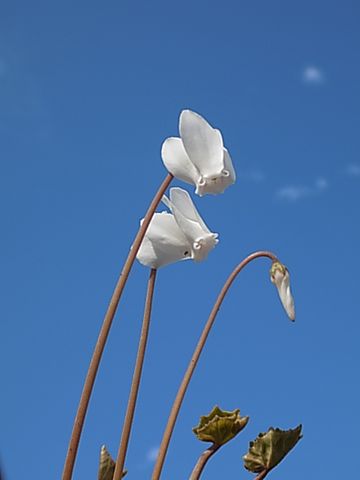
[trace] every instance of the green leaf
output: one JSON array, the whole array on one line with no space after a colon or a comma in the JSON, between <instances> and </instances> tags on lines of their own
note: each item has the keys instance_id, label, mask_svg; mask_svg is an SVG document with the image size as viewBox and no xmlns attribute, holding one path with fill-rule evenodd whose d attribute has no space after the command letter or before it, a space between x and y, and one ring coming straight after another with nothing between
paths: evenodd
<instances>
[{"instance_id":1,"label":"green leaf","mask_svg":"<svg viewBox=\"0 0 360 480\"><path fill-rule=\"evenodd\" d=\"M213 443L221 446L236 436L246 425L248 423L249 417L241 417L239 408L231 412L221 410L218 406L215 406L208 416L201 416L199 425L193 428L193 431L199 440Z\"/></svg>"},{"instance_id":2,"label":"green leaf","mask_svg":"<svg viewBox=\"0 0 360 480\"><path fill-rule=\"evenodd\" d=\"M294 429L286 430L275 429L271 427L267 432L259 434L255 441L250 442L250 447L248 452L243 458L245 468L251 472L258 473L266 470L270 470L280 463L281 461L297 443L302 438L301 433L302 426L300 425Z\"/></svg>"},{"instance_id":3,"label":"green leaf","mask_svg":"<svg viewBox=\"0 0 360 480\"><path fill-rule=\"evenodd\" d=\"M106 448L104 444L101 448L100 457L99 469L98 474L98 480L112 480L115 469L115 462ZM123 471L122 478L126 475L127 471Z\"/></svg>"}]
</instances>

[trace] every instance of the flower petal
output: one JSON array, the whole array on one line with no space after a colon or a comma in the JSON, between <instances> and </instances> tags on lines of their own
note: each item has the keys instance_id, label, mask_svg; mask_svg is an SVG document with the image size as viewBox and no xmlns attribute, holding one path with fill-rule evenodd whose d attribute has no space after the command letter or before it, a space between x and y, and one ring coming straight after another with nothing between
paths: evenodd
<instances>
[{"instance_id":1,"label":"flower petal","mask_svg":"<svg viewBox=\"0 0 360 480\"><path fill-rule=\"evenodd\" d=\"M218 242L216 233L211 233L194 206L188 192L179 188L170 189L170 200L164 195L162 200L173 213L177 224L184 234L191 245L192 257L196 262L205 259L210 250L213 249Z\"/></svg>"},{"instance_id":2,"label":"flower petal","mask_svg":"<svg viewBox=\"0 0 360 480\"><path fill-rule=\"evenodd\" d=\"M178 187L170 188L170 200L172 204L178 209L179 209L182 214L189 219L199 223L203 230L208 233L211 233L209 229L201 217L196 209L188 192Z\"/></svg>"},{"instance_id":3,"label":"flower petal","mask_svg":"<svg viewBox=\"0 0 360 480\"><path fill-rule=\"evenodd\" d=\"M211 127L203 117L196 113L190 110L183 110L180 115L179 126L180 135L185 149L191 161L199 171L202 176L208 177L220 175L224 168L223 141L220 131Z\"/></svg>"},{"instance_id":4,"label":"flower petal","mask_svg":"<svg viewBox=\"0 0 360 480\"><path fill-rule=\"evenodd\" d=\"M196 184L200 176L200 173L190 160L184 148L182 140L176 137L168 137L163 143L161 151L161 154L163 162L168 171L177 178L191 184Z\"/></svg>"},{"instance_id":5,"label":"flower petal","mask_svg":"<svg viewBox=\"0 0 360 480\"><path fill-rule=\"evenodd\" d=\"M191 258L191 246L175 220L174 216L166 212L155 213L138 252L137 258L140 263L151 268L157 268L177 261Z\"/></svg>"},{"instance_id":6,"label":"flower petal","mask_svg":"<svg viewBox=\"0 0 360 480\"><path fill-rule=\"evenodd\" d=\"M205 231L201 223L200 224L194 213L195 208L193 204L191 208L187 203L188 200L192 203L191 199L185 200L188 193L178 187L179 192L175 195L172 193L173 189L170 189L170 201L164 194L162 201L170 209L174 216L176 222L190 243L192 243L202 236L205 233L209 233L208 227ZM174 199L180 203L173 203ZM181 190L184 194L180 194Z\"/></svg>"}]
</instances>

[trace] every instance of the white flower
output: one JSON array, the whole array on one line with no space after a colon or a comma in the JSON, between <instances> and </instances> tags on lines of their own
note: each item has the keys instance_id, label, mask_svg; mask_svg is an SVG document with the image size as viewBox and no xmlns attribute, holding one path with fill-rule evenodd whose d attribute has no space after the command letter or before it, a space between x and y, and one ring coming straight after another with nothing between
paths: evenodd
<instances>
[{"instance_id":1,"label":"white flower","mask_svg":"<svg viewBox=\"0 0 360 480\"><path fill-rule=\"evenodd\" d=\"M295 321L295 313L294 300L291 292L290 285L290 280L289 273L287 269L284 265L279 262L274 262L270 270L271 280L276 286L279 294L280 299L285 310L290 320Z\"/></svg>"},{"instance_id":2,"label":"white flower","mask_svg":"<svg viewBox=\"0 0 360 480\"><path fill-rule=\"evenodd\" d=\"M172 213L163 212L155 214L149 226L137 255L137 258L142 264L151 268L158 268L167 264L182 260L191 259L195 261L201 261L205 259L210 250L212 250L218 242L216 233L211 233L197 211L188 193L180 188L172 188L170 191L170 200L165 195L162 202L170 209Z\"/></svg>"},{"instance_id":3,"label":"white flower","mask_svg":"<svg viewBox=\"0 0 360 480\"><path fill-rule=\"evenodd\" d=\"M220 131L210 126L205 119L198 114L190 110L183 110L180 115L179 126L180 138L176 137L171 137L166 139L163 144L161 154L165 166L172 175L186 182L196 186L196 193L201 196L208 193L213 194L222 193L227 187L235 182L236 176L229 153L223 145L223 139Z\"/></svg>"}]
</instances>

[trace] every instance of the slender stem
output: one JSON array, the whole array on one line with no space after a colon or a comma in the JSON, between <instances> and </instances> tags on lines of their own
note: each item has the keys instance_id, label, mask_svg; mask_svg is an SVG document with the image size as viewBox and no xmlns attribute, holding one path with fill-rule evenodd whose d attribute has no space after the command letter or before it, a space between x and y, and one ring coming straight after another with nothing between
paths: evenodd
<instances>
[{"instance_id":1,"label":"slender stem","mask_svg":"<svg viewBox=\"0 0 360 480\"><path fill-rule=\"evenodd\" d=\"M259 473L259 475L253 480L263 480L267 475L270 471L271 470L266 469Z\"/></svg>"},{"instance_id":2,"label":"slender stem","mask_svg":"<svg viewBox=\"0 0 360 480\"><path fill-rule=\"evenodd\" d=\"M152 201L146 214L142 224L137 234L119 277L104 318L103 322L89 366L79 403L68 448L63 471L62 480L71 480L81 435L89 402L102 355L115 313L131 269L147 229L157 207L163 195L173 178L172 174L168 174L159 189Z\"/></svg>"},{"instance_id":3,"label":"slender stem","mask_svg":"<svg viewBox=\"0 0 360 480\"><path fill-rule=\"evenodd\" d=\"M199 480L202 472L207 462L211 457L221 446L222 445L213 444L213 445L203 452L199 458L192 472L189 480Z\"/></svg>"},{"instance_id":4,"label":"slender stem","mask_svg":"<svg viewBox=\"0 0 360 480\"><path fill-rule=\"evenodd\" d=\"M152 476L152 480L159 480L170 441L174 428L186 391L207 339L221 305L228 291L234 280L241 270L248 264L255 259L261 257L265 257L269 258L273 261L277 261L277 257L273 253L266 251L258 251L248 256L235 268L226 281L220 292L207 321L181 383L172 407L164 433L155 465Z\"/></svg>"},{"instance_id":5,"label":"slender stem","mask_svg":"<svg viewBox=\"0 0 360 480\"><path fill-rule=\"evenodd\" d=\"M117 457L113 480L120 480L122 477L131 429L133 420L140 383L146 348L149 330L152 304L157 269L151 269L149 278L145 305L142 328L139 343L137 356L134 371L125 417L120 444Z\"/></svg>"}]
</instances>

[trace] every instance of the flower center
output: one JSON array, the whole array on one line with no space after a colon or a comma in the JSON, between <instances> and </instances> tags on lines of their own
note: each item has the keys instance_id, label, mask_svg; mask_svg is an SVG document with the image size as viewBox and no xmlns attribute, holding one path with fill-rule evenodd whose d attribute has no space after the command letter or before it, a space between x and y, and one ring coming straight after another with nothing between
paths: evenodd
<instances>
[{"instance_id":1,"label":"flower center","mask_svg":"<svg viewBox=\"0 0 360 480\"><path fill-rule=\"evenodd\" d=\"M195 261L202 261L215 246L218 242L217 238L217 234L210 233L208 234L204 234L204 236L197 238L193 243L193 247L192 256Z\"/></svg>"},{"instance_id":2,"label":"flower center","mask_svg":"<svg viewBox=\"0 0 360 480\"><path fill-rule=\"evenodd\" d=\"M201 178L198 180L198 185L202 187L206 185L206 181L203 177L199 177Z\"/></svg>"},{"instance_id":3,"label":"flower center","mask_svg":"<svg viewBox=\"0 0 360 480\"><path fill-rule=\"evenodd\" d=\"M228 184L231 176L229 170L223 168L218 174L210 176L200 176L198 179L196 186L197 186L196 193L201 196L207 193L212 193L214 194L223 192Z\"/></svg>"}]
</instances>

